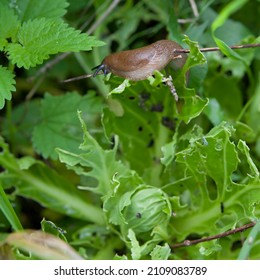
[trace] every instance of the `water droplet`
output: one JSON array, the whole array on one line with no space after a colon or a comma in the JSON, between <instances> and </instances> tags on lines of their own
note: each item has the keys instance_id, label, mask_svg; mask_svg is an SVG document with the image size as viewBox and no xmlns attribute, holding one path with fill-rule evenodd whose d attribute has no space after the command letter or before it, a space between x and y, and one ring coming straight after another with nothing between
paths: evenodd
<instances>
[{"instance_id":1,"label":"water droplet","mask_svg":"<svg viewBox=\"0 0 260 280\"><path fill-rule=\"evenodd\" d=\"M248 244L251 245L253 244L254 240L254 239L251 235L248 239Z\"/></svg>"},{"instance_id":2,"label":"water droplet","mask_svg":"<svg viewBox=\"0 0 260 280\"><path fill-rule=\"evenodd\" d=\"M228 186L227 184L225 188L226 190L228 192L232 191L232 186L228 184Z\"/></svg>"},{"instance_id":3,"label":"water droplet","mask_svg":"<svg viewBox=\"0 0 260 280\"><path fill-rule=\"evenodd\" d=\"M215 149L218 151L224 150L223 149L223 143L222 139L218 139L215 145Z\"/></svg>"}]
</instances>

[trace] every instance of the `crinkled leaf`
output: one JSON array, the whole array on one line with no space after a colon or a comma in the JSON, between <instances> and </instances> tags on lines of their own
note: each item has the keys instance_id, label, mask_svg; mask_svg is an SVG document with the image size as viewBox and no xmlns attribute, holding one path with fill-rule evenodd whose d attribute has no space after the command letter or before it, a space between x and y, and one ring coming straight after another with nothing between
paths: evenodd
<instances>
[{"instance_id":1,"label":"crinkled leaf","mask_svg":"<svg viewBox=\"0 0 260 280\"><path fill-rule=\"evenodd\" d=\"M0 65L0 109L4 108L5 100L11 100L12 94L11 96L11 91L15 91L16 90L14 85L15 85L14 75L6 68Z\"/></svg>"},{"instance_id":2,"label":"crinkled leaf","mask_svg":"<svg viewBox=\"0 0 260 280\"><path fill-rule=\"evenodd\" d=\"M167 243L166 242L163 246L159 245L156 245L152 252L151 251L151 256L152 260L167 260L170 255L171 251L171 249Z\"/></svg>"},{"instance_id":3,"label":"crinkled leaf","mask_svg":"<svg viewBox=\"0 0 260 280\"><path fill-rule=\"evenodd\" d=\"M259 178L259 172L256 166L251 157L249 152L249 148L246 143L246 142L240 139L238 143L238 147L241 152L245 155L249 166L251 171L251 174L247 174L253 179L256 179L258 182Z\"/></svg>"},{"instance_id":4,"label":"crinkled leaf","mask_svg":"<svg viewBox=\"0 0 260 280\"><path fill-rule=\"evenodd\" d=\"M208 99L203 99L196 95L192 96L189 96L185 97L185 104L182 109L181 113L179 115L180 119L181 119L186 123L188 124L192 119L200 115L201 113L208 103Z\"/></svg>"},{"instance_id":5,"label":"crinkled leaf","mask_svg":"<svg viewBox=\"0 0 260 280\"><path fill-rule=\"evenodd\" d=\"M206 59L205 57L200 50L197 42L191 40L185 35L184 34L184 39L183 41L189 46L190 50L189 56L188 56L186 64L184 66L182 71L185 73L187 70L197 65L203 64L206 63Z\"/></svg>"},{"instance_id":6,"label":"crinkled leaf","mask_svg":"<svg viewBox=\"0 0 260 280\"><path fill-rule=\"evenodd\" d=\"M188 177L183 183L185 186L185 190L181 195L180 200L182 205L187 207L180 208L174 221L174 226L178 233L183 238L191 232L215 234L218 230L218 226L223 231L234 226L241 220L254 218L256 207L260 202L260 194L259 190L260 186L259 177L247 184L236 184L233 180L233 173L236 172L239 162L238 154L236 146L229 140L233 131L232 127L222 124L214 128L202 139L201 137L191 142L188 148L176 154L176 161L183 164L185 168L183 176ZM250 168L257 172L248 155L246 152L247 160L250 164ZM177 189L181 186L176 185Z\"/></svg>"},{"instance_id":7,"label":"crinkled leaf","mask_svg":"<svg viewBox=\"0 0 260 280\"><path fill-rule=\"evenodd\" d=\"M46 94L42 102L41 111L41 118L39 123L35 127L33 133L33 143L37 151L42 154L46 158L50 157L53 158L58 158L54 148L68 149L73 152L77 151L82 138L82 131L77 115L77 110L81 109L85 112L84 116L91 129L94 125L95 121L100 114L102 109L101 100L96 97L94 93L90 92L83 97L75 93L68 93L62 96L51 96L50 94Z\"/></svg>"},{"instance_id":8,"label":"crinkled leaf","mask_svg":"<svg viewBox=\"0 0 260 280\"><path fill-rule=\"evenodd\" d=\"M140 258L142 254L142 249L139 244L138 240L136 238L135 234L133 230L129 229L128 236L129 239L131 244L131 255L133 260L137 260L140 259Z\"/></svg>"},{"instance_id":9,"label":"crinkled leaf","mask_svg":"<svg viewBox=\"0 0 260 280\"><path fill-rule=\"evenodd\" d=\"M185 122L188 123L194 118L198 116L202 111L208 103L208 99L203 99L196 95L195 90L190 88L186 88L185 84L184 79L186 73L189 69L198 65L206 63L206 59L199 49L197 42L191 41L186 35L184 41L189 47L190 52L186 62L180 73L179 78L177 78L174 85L175 85L178 94L183 98L185 102L181 110L178 115L178 117Z\"/></svg>"},{"instance_id":10,"label":"crinkled leaf","mask_svg":"<svg viewBox=\"0 0 260 280\"><path fill-rule=\"evenodd\" d=\"M125 89L125 88L130 86L130 84L129 80L125 79L118 87L113 89L113 90L108 93L111 94L118 94L122 93Z\"/></svg>"},{"instance_id":11,"label":"crinkled leaf","mask_svg":"<svg viewBox=\"0 0 260 280\"><path fill-rule=\"evenodd\" d=\"M223 250L222 249L222 247L219 243L218 245L218 240L212 240L214 241L200 243L199 246L199 251L201 255L208 256L215 252Z\"/></svg>"},{"instance_id":12,"label":"crinkled leaf","mask_svg":"<svg viewBox=\"0 0 260 280\"><path fill-rule=\"evenodd\" d=\"M129 171L121 162L116 160L116 152L117 144L113 150L104 150L88 131L84 122L79 112L78 113L83 131L84 135L84 139L83 143L79 147L81 151L77 153L73 153L62 149L57 149L60 161L66 164L69 168L74 170L78 175L83 175L87 178L93 178L96 180L97 184L96 188L92 190L104 195L109 195L113 191L114 185L113 179L115 174L118 174L118 176L122 176L129 173Z\"/></svg>"},{"instance_id":13,"label":"crinkled leaf","mask_svg":"<svg viewBox=\"0 0 260 280\"><path fill-rule=\"evenodd\" d=\"M74 52L91 50L95 46L101 46L103 43L85 34L81 34L79 30L76 30L61 20L57 19L50 19L42 18L27 21L23 24L18 33L18 42L9 44L6 49L13 64L17 64L18 67L23 67L27 69L41 63L52 55L61 52Z\"/></svg>"}]
</instances>

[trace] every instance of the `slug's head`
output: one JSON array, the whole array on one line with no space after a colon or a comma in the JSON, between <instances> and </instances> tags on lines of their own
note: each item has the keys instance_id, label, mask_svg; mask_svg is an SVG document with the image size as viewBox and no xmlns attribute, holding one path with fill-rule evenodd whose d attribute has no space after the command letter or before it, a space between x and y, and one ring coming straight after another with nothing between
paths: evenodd
<instances>
[{"instance_id":1,"label":"slug's head","mask_svg":"<svg viewBox=\"0 0 260 280\"><path fill-rule=\"evenodd\" d=\"M94 70L95 70L92 76L94 77L101 71L103 71L103 74L106 75L109 73L110 73L109 67L105 64L103 63L91 69Z\"/></svg>"}]
</instances>

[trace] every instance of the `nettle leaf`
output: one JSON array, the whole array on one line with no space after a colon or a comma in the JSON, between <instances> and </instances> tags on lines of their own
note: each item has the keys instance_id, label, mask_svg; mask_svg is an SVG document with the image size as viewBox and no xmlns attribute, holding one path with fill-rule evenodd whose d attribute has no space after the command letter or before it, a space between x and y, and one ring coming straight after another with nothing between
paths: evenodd
<instances>
[{"instance_id":1,"label":"nettle leaf","mask_svg":"<svg viewBox=\"0 0 260 280\"><path fill-rule=\"evenodd\" d=\"M8 44L8 40L6 39L11 38L13 41L16 37L16 35L20 26L20 22L14 12L10 9L9 9L7 5L5 7L1 2L0 4L0 23L5 23L0 25L0 50L3 50L6 45Z\"/></svg>"},{"instance_id":2,"label":"nettle leaf","mask_svg":"<svg viewBox=\"0 0 260 280\"><path fill-rule=\"evenodd\" d=\"M230 137L233 132L233 128L224 123L215 127L202 139L200 136L197 140L193 139L188 148L176 154L176 161L184 165L185 169L183 176L188 179L175 187L180 191L180 201L183 206L178 209L174 223L174 227L182 239L189 234L193 232L200 234L215 234L233 227L241 221L246 221L254 217L256 207L260 202L260 194L259 190L260 184L255 165L251 161L249 154L243 143L239 144L240 148L246 155L249 168L255 173L254 180L248 180L248 184L233 182L233 175L236 171L240 162L237 147L231 142ZM182 185L185 185L185 191L182 190Z\"/></svg>"},{"instance_id":3,"label":"nettle leaf","mask_svg":"<svg viewBox=\"0 0 260 280\"><path fill-rule=\"evenodd\" d=\"M83 109L84 113L84 117L90 127L94 127L95 121L101 113L102 108L101 99L97 98L94 92L90 92L83 97L75 93L68 93L62 96L51 96L50 94L46 93L42 101L41 112L41 120L35 127L33 133L33 144L37 152L43 155L44 159L50 157L57 160L57 155L55 151L55 148L67 149L73 152L78 151L78 146L82 139L82 130L77 115L77 110Z\"/></svg>"},{"instance_id":4,"label":"nettle leaf","mask_svg":"<svg viewBox=\"0 0 260 280\"><path fill-rule=\"evenodd\" d=\"M42 18L27 21L23 24L18 33L18 42L9 44L6 49L13 64L17 64L18 67L23 67L27 69L35 66L41 63L52 55L61 52L74 52L91 50L95 46L101 46L103 43L90 36L84 34L80 34L80 31L68 26L66 23L58 19L50 19Z\"/></svg>"},{"instance_id":5,"label":"nettle leaf","mask_svg":"<svg viewBox=\"0 0 260 280\"><path fill-rule=\"evenodd\" d=\"M6 68L0 65L0 109L4 108L5 100L11 100L11 91L15 91L16 89L14 85L15 85L14 75Z\"/></svg>"},{"instance_id":6,"label":"nettle leaf","mask_svg":"<svg viewBox=\"0 0 260 280\"><path fill-rule=\"evenodd\" d=\"M65 0L58 0L54 1L50 0L40 0L42 1L34 0L18 0L17 2L16 0L16 5L11 8L15 9L21 21L26 21L30 19L33 19L42 17L49 18L59 18L65 15L66 11L66 9L69 5L69 3Z\"/></svg>"}]
</instances>

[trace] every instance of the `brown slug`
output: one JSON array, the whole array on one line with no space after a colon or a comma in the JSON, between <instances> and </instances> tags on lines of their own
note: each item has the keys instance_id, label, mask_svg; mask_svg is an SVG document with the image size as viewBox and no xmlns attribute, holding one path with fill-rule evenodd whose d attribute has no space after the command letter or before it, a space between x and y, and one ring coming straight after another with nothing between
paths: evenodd
<instances>
[{"instance_id":1,"label":"brown slug","mask_svg":"<svg viewBox=\"0 0 260 280\"><path fill-rule=\"evenodd\" d=\"M101 64L92 69L96 69L92 76L94 77L99 73L97 72L103 71L104 75L111 73L124 78L131 80L143 80L152 75L156 69L159 71L166 67L171 61L175 60L177 69L181 67L185 64L186 58L186 54L179 54L175 53L175 49L183 49L180 45L173 41L167 40L160 40L156 42L144 47L139 48L132 50L122 51L117 53L111 54L104 58Z\"/></svg>"}]
</instances>

